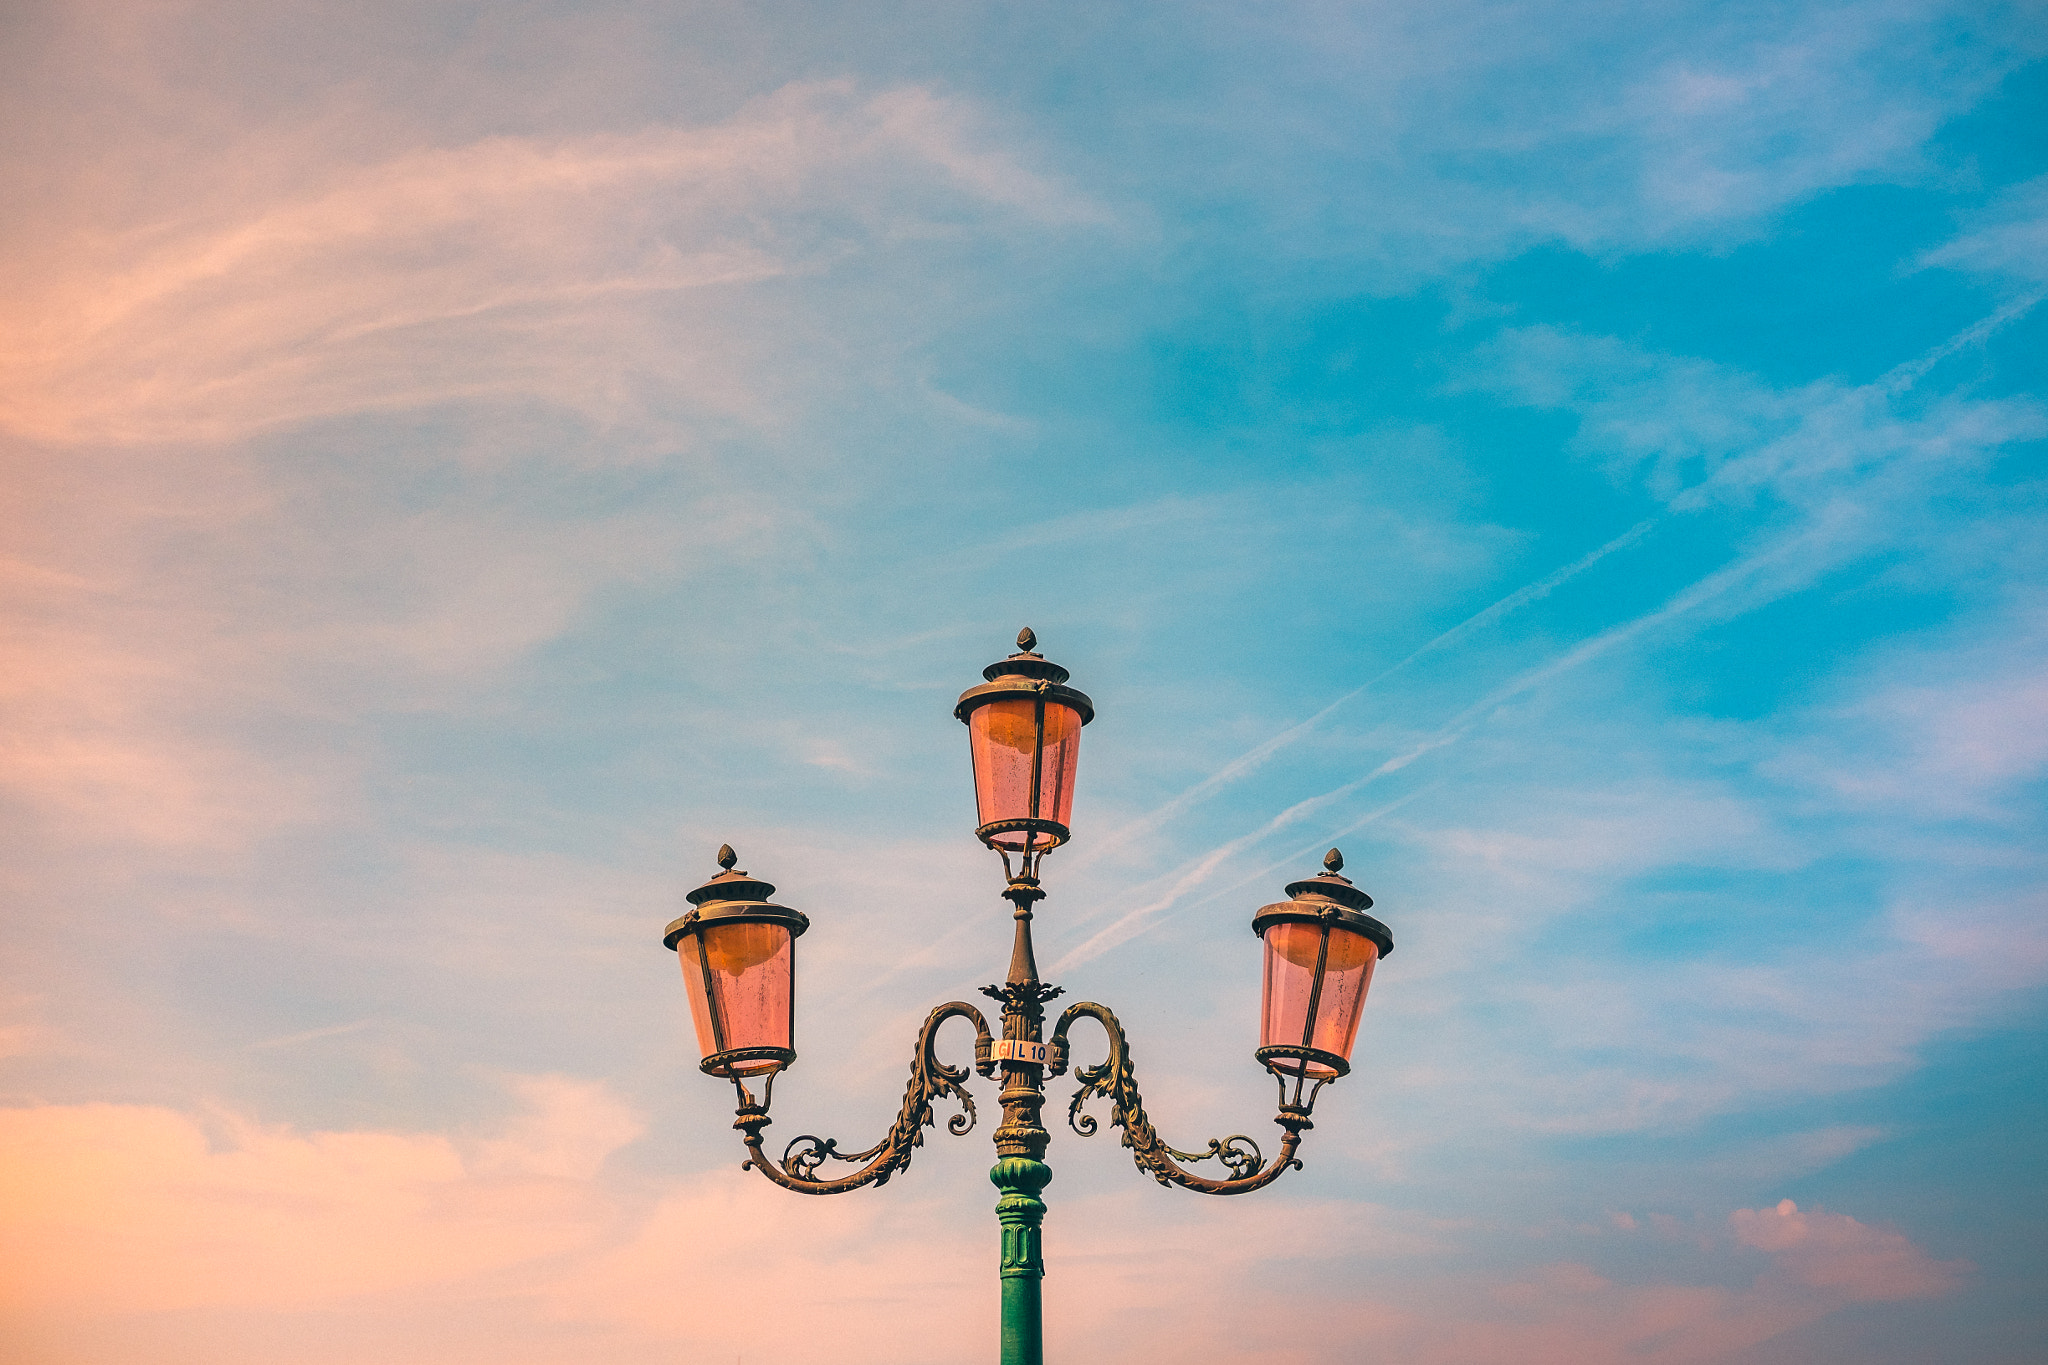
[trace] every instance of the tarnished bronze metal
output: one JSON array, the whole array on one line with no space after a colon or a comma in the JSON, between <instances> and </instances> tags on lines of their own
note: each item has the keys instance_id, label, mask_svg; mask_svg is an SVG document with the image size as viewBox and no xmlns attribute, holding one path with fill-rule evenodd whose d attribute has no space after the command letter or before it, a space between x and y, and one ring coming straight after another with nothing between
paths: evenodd
<instances>
[{"instance_id":1,"label":"tarnished bronze metal","mask_svg":"<svg viewBox=\"0 0 2048 1365\"><path fill-rule=\"evenodd\" d=\"M1329 1079L1341 1078L1349 1073L1350 1065L1347 1059L1337 1053L1305 1045L1271 1044L1255 1049L1255 1058L1276 1075L1282 1074L1273 1062L1297 1059L1319 1063L1329 1067L1337 1074Z\"/></svg>"},{"instance_id":2,"label":"tarnished bronze metal","mask_svg":"<svg viewBox=\"0 0 2048 1365\"><path fill-rule=\"evenodd\" d=\"M800 911L768 901L776 887L742 870L732 870L736 859L729 845L720 846L719 860L723 871L685 896L694 909L669 923L663 934L664 946L673 951L681 938L711 923L742 922L767 922L788 926L793 938L802 935L809 927L809 919Z\"/></svg>"},{"instance_id":3,"label":"tarnished bronze metal","mask_svg":"<svg viewBox=\"0 0 2048 1365\"><path fill-rule=\"evenodd\" d=\"M1082 1107L1095 1095L1111 1101L1110 1125L1123 1130L1122 1144L1131 1150L1135 1164L1163 1185L1177 1185L1206 1194L1227 1195L1249 1192L1267 1186L1290 1168L1298 1169L1302 1164L1296 1156L1302 1130L1312 1126L1307 1108L1283 1103L1275 1120L1285 1131L1274 1163L1267 1165L1255 1141L1241 1133L1209 1142L1205 1151L1187 1153L1163 1143L1145 1112L1136 1084L1127 1040L1119 1020L1107 1006L1082 1001L1066 1008L1053 1031L1048 1075L1063 1075L1069 1061L1068 1029L1077 1018L1093 1018L1103 1029L1108 1042L1108 1055L1100 1065L1075 1068L1074 1077L1081 1082L1069 1107L1069 1124L1079 1136L1092 1136L1100 1126ZM1207 1178L1185 1170L1177 1161L1201 1161L1215 1158L1233 1174L1227 1179Z\"/></svg>"},{"instance_id":4,"label":"tarnished bronze metal","mask_svg":"<svg viewBox=\"0 0 2048 1365\"><path fill-rule=\"evenodd\" d=\"M1080 715L1085 726L1095 717L1092 700L1084 693L1065 685L1071 676L1068 670L1035 652L1036 639L1028 627L1019 636L1020 651L983 668L985 683L962 693L954 709L955 716L964 722L972 710L985 703L1014 695L1035 695L1073 707Z\"/></svg>"},{"instance_id":5,"label":"tarnished bronze metal","mask_svg":"<svg viewBox=\"0 0 2048 1365\"><path fill-rule=\"evenodd\" d=\"M983 668L985 683L962 693L953 710L956 718L967 724L977 707L1009 698L1031 698L1036 704L1037 746L1043 751L1046 706L1060 704L1076 711L1083 727L1092 721L1095 709L1086 694L1065 685L1070 672L1035 652L1036 636L1027 626L1018 636L1019 652ZM1036 872L1039 857L1071 839L1071 832L1066 825L1039 813L1039 755L1034 751L1032 762L1032 784L1028 815L990 821L976 828L977 837L986 845L1002 852L1007 872L1010 867L1010 852L993 842L998 834L1027 833L1018 871L1028 876Z\"/></svg>"},{"instance_id":6,"label":"tarnished bronze metal","mask_svg":"<svg viewBox=\"0 0 2048 1365\"><path fill-rule=\"evenodd\" d=\"M761 1132L770 1122L766 1092L758 1103L741 1080L734 1079L740 1100L735 1124L751 1154L741 1169L755 1168L776 1184L805 1194L832 1194L884 1183L897 1171L907 1166L927 1127L935 1126L934 1101L949 1096L957 1100L962 1109L947 1122L948 1131L962 1136L973 1128L976 1116L972 1099L965 1086L969 1071L942 1063L935 1054L936 1032L945 1021L957 1017L971 1020L977 1031L975 1069L987 1077L995 1068L990 1056L992 1041L984 1015L970 1003L955 1001L935 1007L920 1029L904 1099L896 1120L882 1141L862 1152L842 1153L836 1140L805 1134L790 1140L779 1163L765 1154ZM818 1179L817 1172L827 1161L868 1164L848 1176L830 1180Z\"/></svg>"},{"instance_id":7,"label":"tarnished bronze metal","mask_svg":"<svg viewBox=\"0 0 2048 1365\"><path fill-rule=\"evenodd\" d=\"M663 946L673 951L686 936L701 935L706 928L721 924L753 922L780 924L789 930L792 941L809 929L809 919L798 910L768 901L776 887L742 870L733 870L738 858L730 844L722 844L715 858L722 872L686 895L694 909L670 923L664 931ZM797 1055L790 1047L755 1046L719 1049L705 1056L699 1065L706 1074L738 1080L733 1068L752 1061L775 1061L778 1071L792 1065ZM716 992L707 956L704 960L702 986L708 1001ZM717 1011L710 1013L716 1027Z\"/></svg>"},{"instance_id":8,"label":"tarnished bronze metal","mask_svg":"<svg viewBox=\"0 0 2048 1365\"><path fill-rule=\"evenodd\" d=\"M1067 826L1051 819L1036 817L1020 817L989 822L976 828L976 836L985 844L995 847L993 840L997 834L1012 832L1033 832L1047 836L1043 842L1033 841L1032 851L1038 853L1048 852L1071 839L1071 831ZM1024 864L1027 872L1037 865L1033 858ZM1005 866L1008 867L1007 850L997 849L1005 854Z\"/></svg>"},{"instance_id":9,"label":"tarnished bronze metal","mask_svg":"<svg viewBox=\"0 0 2048 1365\"><path fill-rule=\"evenodd\" d=\"M1038 816L1040 759L1045 743L1044 704L1072 706L1086 724L1095 712L1087 696L1067 686L1068 671L1035 653L1036 637L1027 627L1018 637L1019 652L984 669L985 684L962 693L953 713L965 722L979 705L1024 694L1039 700L1029 818L995 821L977 831L986 844L995 833L1027 832L1021 850L1002 849L1007 882L1001 894L1012 906L1014 937L1006 979L981 991L1001 1004L1000 1045L978 1007L956 1000L933 1009L919 1031L904 1098L895 1122L880 1142L860 1152L842 1152L837 1141L805 1133L787 1143L779 1160L767 1156L764 1141L776 1071L766 1073L758 1099L732 1068L749 1061L794 1059L785 1049L734 1049L705 1059L733 1079L738 1097L735 1125L749 1153L742 1166L795 1193L826 1195L884 1183L909 1164L934 1118L935 1101L951 1098L961 1107L946 1123L954 1134L968 1133L977 1119L965 1068L946 1065L935 1053L938 1030L951 1018L969 1019L976 1029L974 1071L986 1078L1001 1073L1001 1119L993 1134L997 1160L989 1176L999 1192L1002 1360L1005 1365L1041 1365L1042 1193L1053 1173L1043 1159L1051 1137L1042 1122L1046 1080L1068 1072L1070 1026L1092 1018L1104 1030L1108 1052L1100 1064L1079 1067L1067 1121L1078 1136L1093 1136L1102 1126L1084 1107L1101 1096L1136 1165L1162 1184L1220 1196L1257 1191L1302 1164L1297 1153L1321 1087L1350 1069L1344 1057L1303 1045L1267 1045L1256 1054L1281 1087L1275 1121L1284 1134L1270 1163L1252 1137L1236 1133L1189 1152L1164 1144L1146 1113L1122 1024L1108 1007L1088 1001L1068 1006L1045 1038L1045 1005L1065 992L1039 980L1032 935L1034 907L1046 896L1037 876L1039 855L1069 838L1066 826ZM1374 941L1382 958L1392 952L1392 933L1367 912L1373 899L1341 875L1342 856L1331 849L1324 874L1287 885L1288 900L1260 908L1253 920L1255 934L1285 921L1312 921L1324 927L1307 1017L1313 1025L1332 928L1343 928ZM795 936L809 927L803 914L768 901L775 888L734 868L736 858L728 845L719 851L721 874L689 894L692 911L669 925L663 939L668 948L710 923L751 920L785 924ZM1315 1061L1336 1074L1311 1079L1302 1065L1288 1073L1275 1063ZM1215 1160L1228 1176L1198 1176L1184 1166ZM820 1177L831 1161L860 1167L837 1180ZM1023 855L1013 870L1010 851Z\"/></svg>"},{"instance_id":10,"label":"tarnished bronze metal","mask_svg":"<svg viewBox=\"0 0 2048 1365\"><path fill-rule=\"evenodd\" d=\"M1283 1112L1305 1105L1312 1108L1313 1100L1324 1084L1349 1074L1351 1067L1346 1056L1308 1044L1318 1016L1332 929L1347 930L1374 942L1380 961L1392 953L1394 943L1388 926L1364 912L1374 905L1372 897L1340 874L1345 862L1339 849L1331 848L1324 858L1325 873L1286 885L1289 900L1265 906L1255 913L1252 924L1254 934L1261 937L1276 923L1299 922L1317 924L1322 930L1301 1042L1268 1044L1256 1048L1254 1056L1279 1082ZM1303 1091L1308 1079L1308 1062L1326 1067L1334 1074L1317 1078L1304 1101ZM1290 1075L1295 1085L1291 1100L1287 1091ZM1281 1064L1295 1062L1291 1069Z\"/></svg>"},{"instance_id":11,"label":"tarnished bronze metal","mask_svg":"<svg viewBox=\"0 0 2048 1365\"><path fill-rule=\"evenodd\" d=\"M1383 922L1363 912L1374 906L1372 897L1339 873L1343 865L1342 855L1333 848L1326 857L1324 874L1290 883L1284 888L1290 899L1261 907L1255 914L1251 925L1255 935L1262 936L1271 924L1286 921L1333 922L1375 942L1382 960L1393 952L1392 932Z\"/></svg>"}]
</instances>

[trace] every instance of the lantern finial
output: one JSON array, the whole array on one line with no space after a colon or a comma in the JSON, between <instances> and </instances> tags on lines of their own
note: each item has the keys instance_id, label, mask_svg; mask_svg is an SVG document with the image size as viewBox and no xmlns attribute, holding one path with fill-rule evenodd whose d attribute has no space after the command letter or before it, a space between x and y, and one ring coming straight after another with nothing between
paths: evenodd
<instances>
[{"instance_id":1,"label":"lantern finial","mask_svg":"<svg viewBox=\"0 0 2048 1365\"><path fill-rule=\"evenodd\" d=\"M725 871L731 871L737 862L737 854L729 844L722 844L718 850L716 857L717 864Z\"/></svg>"},{"instance_id":2,"label":"lantern finial","mask_svg":"<svg viewBox=\"0 0 2048 1365\"><path fill-rule=\"evenodd\" d=\"M1035 650L1036 638L1034 631L1028 626L1020 630L1017 639L1018 648L1022 652L1031 652Z\"/></svg>"},{"instance_id":3,"label":"lantern finial","mask_svg":"<svg viewBox=\"0 0 2048 1365\"><path fill-rule=\"evenodd\" d=\"M1340 873L1344 865L1344 859L1341 851L1333 847L1329 851L1323 860L1326 870L1333 874Z\"/></svg>"}]
</instances>

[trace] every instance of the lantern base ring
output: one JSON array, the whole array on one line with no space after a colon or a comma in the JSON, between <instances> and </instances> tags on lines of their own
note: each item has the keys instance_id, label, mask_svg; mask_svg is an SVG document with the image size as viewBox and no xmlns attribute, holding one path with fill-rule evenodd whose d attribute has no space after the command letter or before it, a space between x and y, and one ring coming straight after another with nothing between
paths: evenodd
<instances>
[{"instance_id":1,"label":"lantern base ring","mask_svg":"<svg viewBox=\"0 0 2048 1365\"><path fill-rule=\"evenodd\" d=\"M793 1049L771 1046L754 1046L728 1049L710 1054L701 1061L700 1068L705 1074L735 1080L745 1077L778 1072L792 1064L796 1056Z\"/></svg>"},{"instance_id":2,"label":"lantern base ring","mask_svg":"<svg viewBox=\"0 0 2048 1365\"><path fill-rule=\"evenodd\" d=\"M976 832L978 838L987 846L1006 852L1022 852L1024 847L1023 842L997 841L998 835L1022 833L1033 836L1030 840L1031 852L1035 854L1048 851L1068 841L1072 835L1069 828L1061 823L1047 819L1031 817L1023 817L990 822L979 827Z\"/></svg>"},{"instance_id":3,"label":"lantern base ring","mask_svg":"<svg viewBox=\"0 0 2048 1365\"><path fill-rule=\"evenodd\" d=\"M1276 1044L1259 1047L1255 1053L1256 1059L1276 1075L1298 1076L1307 1075L1309 1079L1328 1080L1340 1078L1348 1074L1350 1067L1347 1059L1330 1051L1299 1045ZM1319 1078L1307 1070L1310 1064L1328 1068L1335 1074Z\"/></svg>"}]
</instances>

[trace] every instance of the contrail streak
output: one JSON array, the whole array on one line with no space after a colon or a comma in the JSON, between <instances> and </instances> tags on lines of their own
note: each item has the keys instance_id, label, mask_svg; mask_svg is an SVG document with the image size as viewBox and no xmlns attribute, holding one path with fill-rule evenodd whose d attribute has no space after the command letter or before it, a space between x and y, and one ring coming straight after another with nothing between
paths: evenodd
<instances>
[{"instance_id":1,"label":"contrail streak","mask_svg":"<svg viewBox=\"0 0 2048 1365\"><path fill-rule=\"evenodd\" d=\"M1049 969L1054 973L1064 972L1103 955L1149 929L1153 919L1164 914L1231 856L1338 799L1385 772L1393 770L1427 751L1425 747L1386 763L1367 777L1291 807L1257 830L1212 851L1187 868L1166 895L1129 911L1065 954ZM1401 797L1345 827L1337 837L1369 824L1414 799L1418 792Z\"/></svg>"},{"instance_id":2,"label":"contrail streak","mask_svg":"<svg viewBox=\"0 0 2048 1365\"><path fill-rule=\"evenodd\" d=\"M1811 528L1735 560L1676 593L1658 609L1598 633L1552 659L1524 671L1457 713L1427 738L1348 783L1290 806L1258 828L1184 865L1165 894L1124 914L1058 960L1053 970L1064 971L1098 957L1146 931L1227 860L1281 830L1437 750L1455 744L1503 704L1591 660L1643 632L1686 613L1736 587L1758 571L1788 558L1797 550L1827 535L1829 528ZM1404 804L1419 791L1348 826L1353 830Z\"/></svg>"},{"instance_id":3,"label":"contrail streak","mask_svg":"<svg viewBox=\"0 0 2048 1365\"><path fill-rule=\"evenodd\" d=\"M1353 781L1290 806L1263 825L1182 866L1164 895L1129 911L1064 955L1053 969L1060 972L1094 959L1143 933L1237 853L1438 749L1456 743L1504 703L1736 588L1757 574L1838 533L1833 522L1814 523L1734 560L1678 591L1658 609L1599 632L1545 663L1526 670L1467 707L1421 742ZM1313 716L1261 744L1145 816L1112 833L1102 847L1112 847L1153 828L1225 784L1255 769L1275 752L1303 736L1333 712L1427 654L1451 644L1561 585L1603 558L1643 538L1662 518L1649 518L1583 557L1503 598L1428 643L1365 684L1341 696ZM1970 345L1977 344L2048 297L2048 289L2009 303L1915 360L1898 366L1867 387L1893 396L1909 389L1941 360ZM1378 819L1421 793L1417 792L1367 814L1333 838Z\"/></svg>"},{"instance_id":4,"label":"contrail streak","mask_svg":"<svg viewBox=\"0 0 2048 1365\"><path fill-rule=\"evenodd\" d=\"M1968 346L1981 343L2001 327L2023 316L2048 296L2048 290L2039 290L2008 303L1921 357L1895 367L1871 385L1889 394L1901 393L1909 389L1938 363Z\"/></svg>"},{"instance_id":5,"label":"contrail streak","mask_svg":"<svg viewBox=\"0 0 2048 1365\"><path fill-rule=\"evenodd\" d=\"M1291 869L1298 870L1307 866L1311 857L1320 862L1320 850L1338 843L1352 833L1442 785L1441 780L1429 782L1395 801L1369 811L1365 815L1338 829L1327 832L1310 844L1300 846L1232 882L1214 889L1198 900L1190 902L1183 908L1191 910L1219 899L1254 883L1262 882L1276 873Z\"/></svg>"},{"instance_id":6,"label":"contrail streak","mask_svg":"<svg viewBox=\"0 0 2048 1365\"><path fill-rule=\"evenodd\" d=\"M1128 823L1092 844L1085 857L1075 860L1084 865L1165 823L1217 790L1256 770L1277 752L1309 734L1337 710L1391 678L1425 656L1452 645L1527 604L1540 599L1606 557L1639 541L1657 525L1660 518L1650 518L1636 524L1620 535L1569 564L1509 594L1431 640L1369 681L1335 699L1309 718L1273 736L1147 814Z\"/></svg>"}]
</instances>

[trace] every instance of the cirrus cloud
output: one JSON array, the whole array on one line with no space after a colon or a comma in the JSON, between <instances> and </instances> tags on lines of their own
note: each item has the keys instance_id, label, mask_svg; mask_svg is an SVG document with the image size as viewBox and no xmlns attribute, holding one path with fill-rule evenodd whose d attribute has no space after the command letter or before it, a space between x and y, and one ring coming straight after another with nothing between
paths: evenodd
<instances>
[{"instance_id":1,"label":"cirrus cloud","mask_svg":"<svg viewBox=\"0 0 2048 1365\"><path fill-rule=\"evenodd\" d=\"M914 87L864 95L846 82L789 86L721 124L563 137L493 137L461 146L418 148L369 165L333 164L324 182L267 197L249 190L216 203L163 202L133 224L76 233L64 253L12 287L11 321L0 328L0 428L41 443L219 441L327 415L412 408L459 400L547 400L605 420L633 409L641 385L678 389L710 420L768 424L776 419L761 382L765 339L734 308L731 289L825 271L847 256L893 242L944 236L975 216L1008 215L1046 227L1104 222L1101 208L976 137L972 110Z\"/></svg>"}]
</instances>

